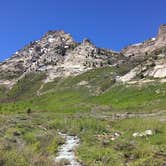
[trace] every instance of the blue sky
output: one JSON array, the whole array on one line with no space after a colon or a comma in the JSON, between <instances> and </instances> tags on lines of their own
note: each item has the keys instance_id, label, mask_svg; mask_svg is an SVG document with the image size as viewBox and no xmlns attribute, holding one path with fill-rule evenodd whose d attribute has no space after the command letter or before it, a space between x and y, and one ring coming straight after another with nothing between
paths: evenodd
<instances>
[{"instance_id":1,"label":"blue sky","mask_svg":"<svg viewBox=\"0 0 166 166\"><path fill-rule=\"evenodd\" d=\"M145 40L156 35L159 25L166 22L166 0L6 0L0 2L0 61L12 56L10 55L31 41L39 39L43 34L49 30L57 30L62 29L71 34L75 40L80 41L84 38L88 38L92 40L93 43L100 47L109 48L115 50L119 50L127 45Z\"/></svg>"}]
</instances>

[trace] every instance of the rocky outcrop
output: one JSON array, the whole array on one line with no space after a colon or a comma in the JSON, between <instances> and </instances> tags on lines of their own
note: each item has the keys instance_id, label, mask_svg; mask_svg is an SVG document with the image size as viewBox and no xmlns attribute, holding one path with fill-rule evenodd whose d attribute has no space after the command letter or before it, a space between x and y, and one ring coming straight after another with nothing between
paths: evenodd
<instances>
[{"instance_id":1,"label":"rocky outcrop","mask_svg":"<svg viewBox=\"0 0 166 166\"><path fill-rule=\"evenodd\" d=\"M109 50L102 49L98 48L91 43L87 38L82 43L78 43L74 41L71 35L66 33L63 31L50 31L44 35L40 40L32 42L26 46L22 49L18 51L9 59L0 64L0 84L7 84L11 86L19 79L25 75L30 72L45 72L47 75L47 79L44 81L48 82L53 80L57 77L66 77L72 75L77 75L93 68L101 67L106 66L113 65L118 62L119 63L117 59L123 59L123 57L118 55L119 53Z\"/></svg>"},{"instance_id":2,"label":"rocky outcrop","mask_svg":"<svg viewBox=\"0 0 166 166\"><path fill-rule=\"evenodd\" d=\"M145 137L152 136L153 135L153 131L151 130L147 130L143 132L139 132L133 133L133 137Z\"/></svg>"},{"instance_id":3,"label":"rocky outcrop","mask_svg":"<svg viewBox=\"0 0 166 166\"><path fill-rule=\"evenodd\" d=\"M31 43L15 53L11 58L1 63L0 64L0 85L4 85L9 88L13 86L18 80L22 78L27 74L31 72L44 72L47 76L45 82L49 82L54 80L55 78L73 76L78 75L86 71L91 69L109 66L116 66L120 68L122 66L127 66L127 70L130 69L130 72L121 77L116 76L118 81L127 82L133 80L136 76L146 77L150 77L161 78L166 77L166 25L164 24L160 26L158 34L156 38L152 38L144 42L137 44L124 48L121 52L117 52L110 50L98 48L89 40L85 38L81 43L75 42L71 35L61 30L59 31L50 31L45 34L40 40L31 42Z\"/></svg>"},{"instance_id":4,"label":"rocky outcrop","mask_svg":"<svg viewBox=\"0 0 166 166\"><path fill-rule=\"evenodd\" d=\"M156 38L152 38L142 43L137 44L129 46L128 47L123 49L121 52L124 56L128 58L128 63L129 61L130 65L133 65L133 69L130 72L123 76L119 78L118 79L123 82L127 82L133 80L131 79L137 78L137 79L150 77L153 78L161 78L166 77L166 24L164 24L160 26L158 34Z\"/></svg>"},{"instance_id":5,"label":"rocky outcrop","mask_svg":"<svg viewBox=\"0 0 166 166\"><path fill-rule=\"evenodd\" d=\"M160 26L158 34L156 38L152 38L148 40L141 43L134 44L127 47L123 49L122 49L121 53L128 57L137 56L146 56L152 52L166 46L166 24L164 24Z\"/></svg>"}]
</instances>

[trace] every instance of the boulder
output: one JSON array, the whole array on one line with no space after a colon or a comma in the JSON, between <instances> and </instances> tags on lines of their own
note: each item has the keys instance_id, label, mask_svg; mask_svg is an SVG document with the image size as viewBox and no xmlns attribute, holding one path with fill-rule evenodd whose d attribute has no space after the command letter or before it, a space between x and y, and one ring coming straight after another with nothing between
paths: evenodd
<instances>
[{"instance_id":1,"label":"boulder","mask_svg":"<svg viewBox=\"0 0 166 166\"><path fill-rule=\"evenodd\" d=\"M153 134L152 130L147 130L143 132L137 132L133 133L133 137L141 137L152 136Z\"/></svg>"}]
</instances>

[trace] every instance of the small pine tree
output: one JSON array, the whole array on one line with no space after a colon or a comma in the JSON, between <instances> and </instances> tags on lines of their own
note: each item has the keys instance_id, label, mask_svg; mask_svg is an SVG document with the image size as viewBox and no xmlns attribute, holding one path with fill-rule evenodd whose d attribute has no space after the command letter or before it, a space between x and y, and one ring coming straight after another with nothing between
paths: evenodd
<instances>
[{"instance_id":1,"label":"small pine tree","mask_svg":"<svg viewBox=\"0 0 166 166\"><path fill-rule=\"evenodd\" d=\"M31 108L28 108L27 111L26 111L28 115L32 112Z\"/></svg>"}]
</instances>

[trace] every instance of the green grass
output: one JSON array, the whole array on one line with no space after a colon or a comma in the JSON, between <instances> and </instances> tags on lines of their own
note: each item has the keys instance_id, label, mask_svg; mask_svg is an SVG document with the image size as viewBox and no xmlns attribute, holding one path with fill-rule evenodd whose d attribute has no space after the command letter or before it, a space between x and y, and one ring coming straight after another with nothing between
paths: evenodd
<instances>
[{"instance_id":1,"label":"green grass","mask_svg":"<svg viewBox=\"0 0 166 166\"><path fill-rule=\"evenodd\" d=\"M0 98L5 98L3 97L7 94L5 94L6 92L6 88L4 86L0 86Z\"/></svg>"},{"instance_id":2,"label":"green grass","mask_svg":"<svg viewBox=\"0 0 166 166\"><path fill-rule=\"evenodd\" d=\"M77 76L73 77L69 77L64 79L56 78L54 82L52 82L45 84L42 90L42 92L53 90L54 91L58 89L64 89L79 88L83 88L92 91L89 93L93 94L96 94L96 90L99 90L99 92L103 92L110 87L115 83L115 77L117 74L121 75L121 74L126 72L126 69L121 68L109 67L104 67L102 68L94 69L86 72ZM81 86L80 83L83 83L81 82L86 82L86 85Z\"/></svg>"},{"instance_id":3,"label":"green grass","mask_svg":"<svg viewBox=\"0 0 166 166\"><path fill-rule=\"evenodd\" d=\"M15 84L13 88L9 91L7 95L9 99L10 98L11 98L15 100L22 99L27 99L27 98L36 96L37 91L40 87L42 84L43 79L45 78L45 74L43 73L31 73L27 75L23 78L16 83L18 84Z\"/></svg>"},{"instance_id":4,"label":"green grass","mask_svg":"<svg viewBox=\"0 0 166 166\"><path fill-rule=\"evenodd\" d=\"M166 115L164 112L160 115L153 117L149 117L147 113L165 110L166 106L166 83L162 83L156 82L140 86L134 85L115 84L114 80L116 73L125 71L118 71L121 69L106 68L89 71L81 75L64 79L56 79L54 82L46 84L41 91L44 95L36 96L36 92L40 87L45 76L41 74L37 75L30 75L23 79L8 93L8 97L15 100L10 100L5 103L0 103L0 164L9 166L13 161L18 166L26 165L53 166L52 157L57 156L58 147L65 142L58 134L58 131L78 136L80 139L80 145L76 151L77 158L87 166L118 166L122 165L137 166L161 166L165 163L166 147L166 128L165 121ZM138 113L146 113L147 117L142 118L137 117L121 119L114 119L109 115L123 112ZM149 129L155 134L149 137L135 138L131 135L135 132L142 132ZM111 137L116 131L122 135L112 142ZM79 85L83 81L87 81L87 85ZM19 153L20 157L16 163L16 157ZM32 109L30 113L27 112L28 109ZM108 115L106 118L102 115ZM3 88L0 92L3 93Z\"/></svg>"},{"instance_id":5,"label":"green grass","mask_svg":"<svg viewBox=\"0 0 166 166\"><path fill-rule=\"evenodd\" d=\"M95 97L91 97L89 100L94 103L101 105L108 105L112 106L113 109L118 110L133 112L140 111L144 112L147 111L151 111L165 109L166 107L166 84L164 83L155 83L153 84L143 85L139 87L137 86L121 85L117 85L113 86L110 90L103 94Z\"/></svg>"},{"instance_id":6,"label":"green grass","mask_svg":"<svg viewBox=\"0 0 166 166\"><path fill-rule=\"evenodd\" d=\"M20 147L19 142L24 142L23 146L24 158L27 159L28 164L33 163L29 159L34 160L34 157L40 160L39 153L42 157L47 157L51 155L56 156L57 151L59 146L63 143L63 139L60 138L57 133L59 130L66 133L78 136L81 140L81 144L78 148L76 153L79 159L87 165L89 166L100 165L110 166L117 165L124 165L126 162L131 165L139 163L146 163L150 160L151 163L155 162L155 163L159 164L164 162L164 156L162 157L166 152L164 148L165 144L166 132L166 127L165 122L160 122L160 120L163 116L156 118L134 118L118 120L113 120L99 119L94 116L92 117L87 114L73 113L74 112L68 113L52 112L43 111L45 112L40 112L36 111L28 115L24 113L12 115L1 115L2 127L4 123L6 130L5 134L1 135L0 138L8 142L7 148L10 144L10 150L17 147L20 152ZM141 132L146 130L149 129L153 130L154 135L150 137L135 138L131 135L135 132ZM116 132L121 133L121 136L114 141L111 141L109 136ZM12 134L16 131L20 131L21 136L15 136ZM12 127L10 122L18 124ZM18 144L13 142L13 140L18 139ZM105 135L98 140L98 135L102 136ZM5 145L2 140L1 142L4 146ZM160 153L161 157L157 155ZM5 139L8 138L9 142ZM4 159L6 160L7 155Z\"/></svg>"}]
</instances>

